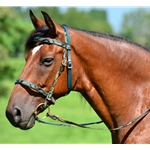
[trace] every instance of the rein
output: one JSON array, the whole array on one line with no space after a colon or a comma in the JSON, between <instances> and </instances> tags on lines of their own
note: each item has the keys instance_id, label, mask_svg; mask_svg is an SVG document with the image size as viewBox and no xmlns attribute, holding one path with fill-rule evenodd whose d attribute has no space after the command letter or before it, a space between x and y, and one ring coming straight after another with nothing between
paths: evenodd
<instances>
[{"instance_id":1,"label":"rein","mask_svg":"<svg viewBox=\"0 0 150 150\"><path fill-rule=\"evenodd\" d=\"M98 130L106 130L101 128L87 127L90 125L99 124L104 122L102 120L97 122L83 123L82 124L74 123L74 122L63 119L56 115L50 113L50 112L48 109L48 111L45 117L44 118L48 117L56 121L59 121L63 123L64 124L55 124L50 122L46 122L42 120L37 117L36 120L40 123L49 124L47 125L62 126L75 127L79 127L84 128ZM137 117L130 121L125 124L115 128L108 128L108 130L119 130L128 126L132 124L146 116L150 111L150 108L148 109L143 113ZM49 109L49 107L47 108Z\"/></svg>"},{"instance_id":2,"label":"rein","mask_svg":"<svg viewBox=\"0 0 150 150\"><path fill-rule=\"evenodd\" d=\"M64 52L62 62L60 67L56 74L55 78L49 91L47 92L45 91L40 87L32 83L22 79L17 79L15 83L15 84L19 84L25 86L26 86L37 91L39 93L45 97L45 99L44 103L39 104L35 110L34 114L36 118L34 119L40 123L41 123L58 126L63 126L78 127L92 129L99 130L103 130L105 129L88 127L90 125L98 124L104 122L102 121L88 123L78 124L61 118L57 116L50 113L50 111L48 111L45 117L49 117L54 120L62 122L64 124L56 124L48 122L46 122L42 120L37 117L37 110L39 107L42 108L43 112L47 107L49 110L49 102L51 102L51 104L55 104L55 99L54 101L53 94L54 88L57 82L59 77L64 70L64 69L67 65L68 83L68 88L69 92L67 94L72 90L72 68L71 52L70 41L70 36L68 30L69 29L65 26L61 26L64 28L65 34L65 42L62 42L54 39L42 37L35 37L34 40L36 42L41 42L47 44L53 44L58 46L64 48ZM108 129L111 130L118 130L128 126L137 121L141 119L149 113L150 109L149 107L144 113L127 123L116 128ZM67 54L67 59L66 57Z\"/></svg>"},{"instance_id":3,"label":"rein","mask_svg":"<svg viewBox=\"0 0 150 150\"><path fill-rule=\"evenodd\" d=\"M50 113L50 111L48 111L45 117L42 118L44 118L48 117L56 121L62 122L64 124L59 124L48 122L42 121L44 120L37 118L39 117L36 117L36 121L40 123L49 124L47 125L61 126L76 127L86 128L91 129L99 130L99 128L95 128L89 127L87 126L97 124L103 123L103 121L94 122L86 123L79 124L71 121L69 121L59 117L60 116L55 115Z\"/></svg>"}]
</instances>

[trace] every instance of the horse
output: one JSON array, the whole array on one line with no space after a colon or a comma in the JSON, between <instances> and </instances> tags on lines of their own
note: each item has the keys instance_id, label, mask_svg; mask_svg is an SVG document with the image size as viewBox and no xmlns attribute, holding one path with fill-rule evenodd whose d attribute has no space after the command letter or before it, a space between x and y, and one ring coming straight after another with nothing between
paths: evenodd
<instances>
[{"instance_id":1,"label":"horse","mask_svg":"<svg viewBox=\"0 0 150 150\"><path fill-rule=\"evenodd\" d=\"M41 113L51 105L55 104L59 98L68 94L72 91L80 92L82 95L105 124L111 134L112 144L123 144L150 143L150 116L149 112L150 104L150 53L148 49L141 45L124 38L104 33L73 28L66 25L60 25L51 18L48 13L41 11L44 19L43 20L35 16L30 9L30 16L34 29L30 34L26 41L25 46L26 53L25 57L26 63L18 80L16 80L14 87L10 96L6 110L6 116L12 125L23 130L27 130L31 128L35 125L36 116ZM112 130L124 124L126 124L126 128L119 128L119 130Z\"/></svg>"}]
</instances>

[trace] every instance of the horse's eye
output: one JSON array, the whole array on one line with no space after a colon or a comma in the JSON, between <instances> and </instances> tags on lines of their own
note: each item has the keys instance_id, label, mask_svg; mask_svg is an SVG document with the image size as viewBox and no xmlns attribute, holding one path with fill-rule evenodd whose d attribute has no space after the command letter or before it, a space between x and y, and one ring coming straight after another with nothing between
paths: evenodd
<instances>
[{"instance_id":1,"label":"horse's eye","mask_svg":"<svg viewBox=\"0 0 150 150\"><path fill-rule=\"evenodd\" d=\"M43 58L42 64L46 66L50 66L52 64L53 60L53 58L45 58L44 60Z\"/></svg>"}]
</instances>

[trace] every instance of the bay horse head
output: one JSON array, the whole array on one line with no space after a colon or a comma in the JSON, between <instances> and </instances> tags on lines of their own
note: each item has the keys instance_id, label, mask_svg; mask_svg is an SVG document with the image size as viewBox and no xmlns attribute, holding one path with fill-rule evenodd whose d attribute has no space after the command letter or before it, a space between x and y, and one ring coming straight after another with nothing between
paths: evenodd
<instances>
[{"instance_id":1,"label":"bay horse head","mask_svg":"<svg viewBox=\"0 0 150 150\"><path fill-rule=\"evenodd\" d=\"M19 78L15 83L16 84L12 92L9 103L7 108L6 115L11 123L16 127L23 129L27 129L31 128L34 124L35 120L35 110L37 115L50 105L55 103L55 99L57 99L61 96L65 95L69 93L72 87L72 80L71 69L72 65L70 53L70 39L69 35L68 30L64 25L63 28L52 20L47 13L43 12L42 13L44 17L45 21L44 22L38 18L30 11L30 17L35 28L35 31L32 32L26 43L26 47L27 53L25 58L26 60L26 64Z\"/></svg>"},{"instance_id":2,"label":"bay horse head","mask_svg":"<svg viewBox=\"0 0 150 150\"><path fill-rule=\"evenodd\" d=\"M6 111L6 116L12 125L21 129L26 130L31 128L34 126L36 117L39 113L43 112L46 108L55 103L58 98L66 95L71 91L75 91L80 92L97 114L103 121L111 133L112 139L112 143L150 143L150 122L149 124L150 117L149 113L150 109L150 53L148 49L138 44L117 36L92 31L88 31L65 26L61 26L51 19L47 13L43 12L44 21L38 18L30 10L30 17L35 28L35 29L29 36L25 44L26 54L26 63L22 72L19 78L16 82L11 94Z\"/></svg>"}]
</instances>

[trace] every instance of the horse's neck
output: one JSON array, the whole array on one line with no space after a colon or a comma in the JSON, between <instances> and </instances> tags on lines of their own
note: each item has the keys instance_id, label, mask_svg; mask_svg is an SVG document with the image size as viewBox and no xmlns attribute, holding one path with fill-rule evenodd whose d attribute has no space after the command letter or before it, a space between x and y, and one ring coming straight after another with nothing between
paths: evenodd
<instances>
[{"instance_id":1,"label":"horse's neck","mask_svg":"<svg viewBox=\"0 0 150 150\"><path fill-rule=\"evenodd\" d=\"M131 103L134 101L140 101L143 95L139 95L139 90L142 83L150 79L150 72L146 73L147 69L150 68L150 57L149 53L143 50L139 50L140 48L131 44L123 42L115 41L86 34L87 33L78 33L82 35L77 35L73 37L72 42L74 49L73 55L74 55L76 59L73 63L75 64L73 70L76 77L74 82L75 84L74 89L82 93L82 94L87 100L100 117L101 117L108 127L111 128L121 125L135 118L133 111L135 110L130 109ZM140 109L137 102L132 104L134 108L138 107ZM130 117L125 117L129 113L126 113L130 111ZM122 120L122 116L130 120Z\"/></svg>"}]
</instances>

